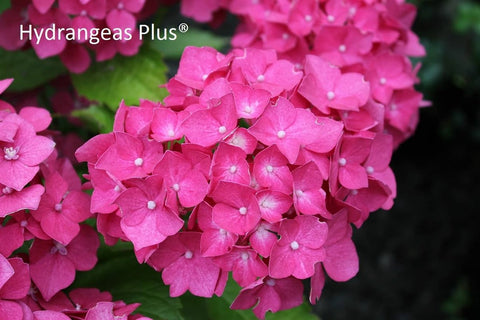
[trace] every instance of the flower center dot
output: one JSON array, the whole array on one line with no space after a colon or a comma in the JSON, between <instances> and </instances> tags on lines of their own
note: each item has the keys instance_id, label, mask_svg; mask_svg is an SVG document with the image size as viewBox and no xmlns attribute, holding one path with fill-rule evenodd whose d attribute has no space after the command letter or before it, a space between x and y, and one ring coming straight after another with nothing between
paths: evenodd
<instances>
[{"instance_id":1,"label":"flower center dot","mask_svg":"<svg viewBox=\"0 0 480 320\"><path fill-rule=\"evenodd\" d=\"M4 154L4 159L9 160L17 160L19 157L18 153L19 149L17 146L17 148L9 147L4 147L4 151L5 155Z\"/></svg>"},{"instance_id":2,"label":"flower center dot","mask_svg":"<svg viewBox=\"0 0 480 320\"><path fill-rule=\"evenodd\" d=\"M224 235L228 232L227 231L223 229L219 229L219 233L222 235Z\"/></svg>"},{"instance_id":3,"label":"flower center dot","mask_svg":"<svg viewBox=\"0 0 480 320\"><path fill-rule=\"evenodd\" d=\"M356 195L358 194L358 190L354 189L355 190L351 190L351 194L355 196Z\"/></svg>"},{"instance_id":4,"label":"flower center dot","mask_svg":"<svg viewBox=\"0 0 480 320\"><path fill-rule=\"evenodd\" d=\"M282 37L284 40L288 40L290 36L289 35L288 33L284 33L283 32Z\"/></svg>"},{"instance_id":5,"label":"flower center dot","mask_svg":"<svg viewBox=\"0 0 480 320\"><path fill-rule=\"evenodd\" d=\"M346 51L346 47L343 43L342 45L340 45L338 49L339 49L340 52L345 52Z\"/></svg>"},{"instance_id":6,"label":"flower center dot","mask_svg":"<svg viewBox=\"0 0 480 320\"><path fill-rule=\"evenodd\" d=\"M137 167L142 166L143 162L143 159L142 158L139 158L135 159L134 163Z\"/></svg>"},{"instance_id":7,"label":"flower center dot","mask_svg":"<svg viewBox=\"0 0 480 320\"><path fill-rule=\"evenodd\" d=\"M331 15L328 15L327 17L327 21L332 23L333 22L335 21L335 17Z\"/></svg>"},{"instance_id":8,"label":"flower center dot","mask_svg":"<svg viewBox=\"0 0 480 320\"><path fill-rule=\"evenodd\" d=\"M124 9L124 5L121 1L119 4L118 2L117 9L119 10L123 10Z\"/></svg>"},{"instance_id":9,"label":"flower center dot","mask_svg":"<svg viewBox=\"0 0 480 320\"><path fill-rule=\"evenodd\" d=\"M116 192L120 192L121 190L121 189L117 184L114 188L115 193Z\"/></svg>"},{"instance_id":10,"label":"flower center dot","mask_svg":"<svg viewBox=\"0 0 480 320\"><path fill-rule=\"evenodd\" d=\"M189 250L185 252L185 258L187 259L191 259L193 256L193 252Z\"/></svg>"},{"instance_id":11,"label":"flower center dot","mask_svg":"<svg viewBox=\"0 0 480 320\"><path fill-rule=\"evenodd\" d=\"M180 188L179 184L178 183L174 183L172 187L174 191L178 192Z\"/></svg>"},{"instance_id":12,"label":"flower center dot","mask_svg":"<svg viewBox=\"0 0 480 320\"><path fill-rule=\"evenodd\" d=\"M6 195L9 194L10 194L14 191L9 187L6 186L2 189L2 193Z\"/></svg>"},{"instance_id":13,"label":"flower center dot","mask_svg":"<svg viewBox=\"0 0 480 320\"><path fill-rule=\"evenodd\" d=\"M150 200L150 201L147 202L147 208L150 210L154 210L156 208L156 204L155 202Z\"/></svg>"},{"instance_id":14,"label":"flower center dot","mask_svg":"<svg viewBox=\"0 0 480 320\"><path fill-rule=\"evenodd\" d=\"M272 167L274 166L268 165L266 167L267 172L271 173L272 171L273 173L274 168Z\"/></svg>"},{"instance_id":15,"label":"flower center dot","mask_svg":"<svg viewBox=\"0 0 480 320\"><path fill-rule=\"evenodd\" d=\"M86 10L82 10L80 13L81 16L86 16L87 15L87 11Z\"/></svg>"},{"instance_id":16,"label":"flower center dot","mask_svg":"<svg viewBox=\"0 0 480 320\"><path fill-rule=\"evenodd\" d=\"M302 190L296 190L295 192L296 196L300 197L304 195L302 194L304 194Z\"/></svg>"},{"instance_id":17,"label":"flower center dot","mask_svg":"<svg viewBox=\"0 0 480 320\"><path fill-rule=\"evenodd\" d=\"M218 131L220 134L224 134L226 131L226 127L224 126L220 126L222 127L219 127Z\"/></svg>"},{"instance_id":18,"label":"flower center dot","mask_svg":"<svg viewBox=\"0 0 480 320\"><path fill-rule=\"evenodd\" d=\"M266 282L267 285L270 286L275 286L276 283L274 279L268 279Z\"/></svg>"},{"instance_id":19,"label":"flower center dot","mask_svg":"<svg viewBox=\"0 0 480 320\"><path fill-rule=\"evenodd\" d=\"M285 137L286 134L285 131L281 130L280 131L279 130L277 134L278 138L279 138L281 139Z\"/></svg>"},{"instance_id":20,"label":"flower center dot","mask_svg":"<svg viewBox=\"0 0 480 320\"><path fill-rule=\"evenodd\" d=\"M312 21L312 16L311 15L307 15L304 17L305 21L309 22Z\"/></svg>"},{"instance_id":21,"label":"flower center dot","mask_svg":"<svg viewBox=\"0 0 480 320\"><path fill-rule=\"evenodd\" d=\"M25 228L26 226L27 228L28 222L26 220L22 220L20 223L20 226Z\"/></svg>"},{"instance_id":22,"label":"flower center dot","mask_svg":"<svg viewBox=\"0 0 480 320\"><path fill-rule=\"evenodd\" d=\"M329 91L328 93L327 91L327 96L328 100L333 100L335 97L335 93L333 91Z\"/></svg>"},{"instance_id":23,"label":"flower center dot","mask_svg":"<svg viewBox=\"0 0 480 320\"><path fill-rule=\"evenodd\" d=\"M208 75L209 74L205 74L202 76L202 80L205 81L207 79Z\"/></svg>"},{"instance_id":24,"label":"flower center dot","mask_svg":"<svg viewBox=\"0 0 480 320\"><path fill-rule=\"evenodd\" d=\"M366 172L369 174L373 174L374 172L374 168L371 166L367 166L366 168Z\"/></svg>"},{"instance_id":25,"label":"flower center dot","mask_svg":"<svg viewBox=\"0 0 480 320\"><path fill-rule=\"evenodd\" d=\"M379 79L379 81L381 85L385 85L387 81L387 79L383 77Z\"/></svg>"},{"instance_id":26,"label":"flower center dot","mask_svg":"<svg viewBox=\"0 0 480 320\"><path fill-rule=\"evenodd\" d=\"M249 254L247 252L243 252L241 255L242 260L246 261L247 260L249 259Z\"/></svg>"},{"instance_id":27,"label":"flower center dot","mask_svg":"<svg viewBox=\"0 0 480 320\"><path fill-rule=\"evenodd\" d=\"M250 106L247 106L244 108L244 112L250 114L252 110Z\"/></svg>"},{"instance_id":28,"label":"flower center dot","mask_svg":"<svg viewBox=\"0 0 480 320\"><path fill-rule=\"evenodd\" d=\"M62 205L61 203L56 203L54 207L55 211L59 212L61 211L63 206Z\"/></svg>"},{"instance_id":29,"label":"flower center dot","mask_svg":"<svg viewBox=\"0 0 480 320\"><path fill-rule=\"evenodd\" d=\"M239 208L239 211L241 215L245 215L247 212L247 208L246 207L243 207Z\"/></svg>"},{"instance_id":30,"label":"flower center dot","mask_svg":"<svg viewBox=\"0 0 480 320\"><path fill-rule=\"evenodd\" d=\"M345 166L347 162L345 158L340 158L338 161L339 165L341 166Z\"/></svg>"},{"instance_id":31,"label":"flower center dot","mask_svg":"<svg viewBox=\"0 0 480 320\"><path fill-rule=\"evenodd\" d=\"M167 133L169 137L173 137L175 134L174 130L170 129Z\"/></svg>"},{"instance_id":32,"label":"flower center dot","mask_svg":"<svg viewBox=\"0 0 480 320\"><path fill-rule=\"evenodd\" d=\"M293 250L297 250L299 247L299 245L297 241L292 241L290 244L291 249Z\"/></svg>"},{"instance_id":33,"label":"flower center dot","mask_svg":"<svg viewBox=\"0 0 480 320\"><path fill-rule=\"evenodd\" d=\"M232 165L229 169L230 173L234 174L235 172L236 174L237 169L238 168L234 165Z\"/></svg>"},{"instance_id":34,"label":"flower center dot","mask_svg":"<svg viewBox=\"0 0 480 320\"><path fill-rule=\"evenodd\" d=\"M263 82L265 79L264 75L260 75L257 77L257 81L259 82Z\"/></svg>"}]
</instances>

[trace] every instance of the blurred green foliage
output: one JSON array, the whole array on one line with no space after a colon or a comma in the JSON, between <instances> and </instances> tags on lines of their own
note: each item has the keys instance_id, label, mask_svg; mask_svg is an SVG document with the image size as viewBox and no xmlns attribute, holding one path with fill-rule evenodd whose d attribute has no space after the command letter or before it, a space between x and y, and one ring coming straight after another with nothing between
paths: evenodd
<instances>
[{"instance_id":1,"label":"blurred green foliage","mask_svg":"<svg viewBox=\"0 0 480 320\"><path fill-rule=\"evenodd\" d=\"M422 67L419 73L421 83L417 86L420 91L424 93L426 99L432 101L433 106L430 110L422 112L423 117L432 117L432 128L438 132L440 138L450 142L459 138L475 143L480 143L480 3L463 0L420 0L412 2L418 6L418 15L413 29L419 36L427 51L427 56L421 59Z\"/></svg>"}]
</instances>

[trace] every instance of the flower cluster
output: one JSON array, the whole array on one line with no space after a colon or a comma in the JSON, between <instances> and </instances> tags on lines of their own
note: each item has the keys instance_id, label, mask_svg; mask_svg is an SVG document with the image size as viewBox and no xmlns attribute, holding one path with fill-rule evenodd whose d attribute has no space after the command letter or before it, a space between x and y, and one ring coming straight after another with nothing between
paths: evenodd
<instances>
[{"instance_id":1,"label":"flower cluster","mask_svg":"<svg viewBox=\"0 0 480 320\"><path fill-rule=\"evenodd\" d=\"M0 99L0 284L0 313L3 319L50 319L67 320L72 318L90 320L99 319L98 314L126 317L137 308L138 304L127 305L121 301L113 302L110 294L96 289L77 289L70 292L69 297L61 291L74 281L76 271L84 271L92 269L97 261L96 252L100 244L97 233L92 227L80 223L93 216L89 210L89 196L81 190L81 182L70 162L66 159L58 158L53 140L49 138L47 129L52 119L45 109L34 107L23 107L18 114L13 107ZM13 79L0 80L0 94L4 91ZM127 319L139 319L138 315Z\"/></svg>"},{"instance_id":2,"label":"flower cluster","mask_svg":"<svg viewBox=\"0 0 480 320\"><path fill-rule=\"evenodd\" d=\"M144 9L146 0L57 0L45 1L23 0L12 0L12 7L0 15L0 46L7 50L16 50L31 45L40 59L58 55L64 64L71 72L78 73L84 72L90 66L90 55L87 47L94 51L97 61L110 60L117 53L127 56L135 55L138 51L141 44L136 24L138 18L142 17L142 9Z\"/></svg>"},{"instance_id":3,"label":"flower cluster","mask_svg":"<svg viewBox=\"0 0 480 320\"><path fill-rule=\"evenodd\" d=\"M133 242L138 262L146 262L161 273L173 296L179 296L188 290L196 295L207 297L222 294L228 272L243 289L231 308L254 308L255 315L262 318L266 312L286 309L302 303L303 279L311 279L311 302L319 298L325 280L324 271L335 281L346 281L358 271L358 259L351 237L351 222L359 227L373 210L390 207L395 196L395 180L389 164L395 138L386 129L386 106L375 92L390 92L390 99L401 89L393 87L397 78L388 76L387 82L366 74L374 67L357 63L348 67L334 65L319 54L307 54L302 65L278 57L276 51L253 48L235 49L226 56L210 48L186 47L177 73L166 86L170 93L163 105L144 100L138 108L121 104L115 119L114 132L97 136L76 151L78 160L88 162L90 183L93 188L91 211L98 212L98 229L113 244L118 238ZM378 49L388 62L379 65L375 74L403 77L419 100L408 105L416 110L422 97L411 88L416 79L407 60L385 48ZM376 86L373 81L386 82ZM403 105L397 109L403 115Z\"/></svg>"}]
</instances>

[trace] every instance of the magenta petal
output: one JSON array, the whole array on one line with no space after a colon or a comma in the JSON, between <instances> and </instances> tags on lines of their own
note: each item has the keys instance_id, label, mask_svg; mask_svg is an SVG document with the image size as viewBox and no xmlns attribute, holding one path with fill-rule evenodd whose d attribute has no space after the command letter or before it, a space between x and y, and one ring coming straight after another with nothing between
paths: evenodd
<instances>
[{"instance_id":1,"label":"magenta petal","mask_svg":"<svg viewBox=\"0 0 480 320\"><path fill-rule=\"evenodd\" d=\"M348 237L343 240L338 242L331 246L327 250L327 254L326 258L323 262L324 267L330 278L336 281L346 281L354 277L357 273L359 269L359 264L358 257L353 241Z\"/></svg>"},{"instance_id":2,"label":"magenta petal","mask_svg":"<svg viewBox=\"0 0 480 320\"><path fill-rule=\"evenodd\" d=\"M50 8L51 7L55 0L33 0L33 3L36 8L41 14L45 14Z\"/></svg>"},{"instance_id":3,"label":"magenta petal","mask_svg":"<svg viewBox=\"0 0 480 320\"><path fill-rule=\"evenodd\" d=\"M2 288L5 283L13 276L15 272L13 268L7 259L1 255L0 256L0 288Z\"/></svg>"},{"instance_id":4,"label":"magenta petal","mask_svg":"<svg viewBox=\"0 0 480 320\"><path fill-rule=\"evenodd\" d=\"M129 12L124 10L113 9L107 14L106 18L106 22L109 28L113 30L113 29L118 28L125 30L130 27L130 30L134 30L136 25L136 20L134 16Z\"/></svg>"},{"instance_id":5,"label":"magenta petal","mask_svg":"<svg viewBox=\"0 0 480 320\"><path fill-rule=\"evenodd\" d=\"M4 300L0 300L0 315L2 320L26 320L23 316L23 312L22 308L20 304L16 302Z\"/></svg>"},{"instance_id":6,"label":"magenta petal","mask_svg":"<svg viewBox=\"0 0 480 320\"><path fill-rule=\"evenodd\" d=\"M4 299L16 300L26 297L31 285L29 270L29 265L23 262L22 258L11 258L8 260L14 271L14 275L2 286L0 286L0 297Z\"/></svg>"},{"instance_id":7,"label":"magenta petal","mask_svg":"<svg viewBox=\"0 0 480 320\"><path fill-rule=\"evenodd\" d=\"M40 291L42 295L47 301L53 297L56 293L70 285L73 281L75 277L75 268L73 263L67 258L58 253L52 254L50 252L46 252L46 254L38 260L31 261L30 268L32 279Z\"/></svg>"},{"instance_id":8,"label":"magenta petal","mask_svg":"<svg viewBox=\"0 0 480 320\"><path fill-rule=\"evenodd\" d=\"M76 270L83 271L87 271L93 268L98 261L97 254L97 250L100 246L100 242L97 234L95 230L91 227L87 225L81 225L80 232L70 243L67 247L68 253L67 257L73 262Z\"/></svg>"},{"instance_id":9,"label":"magenta petal","mask_svg":"<svg viewBox=\"0 0 480 320\"><path fill-rule=\"evenodd\" d=\"M23 209L35 210L38 208L42 194L44 193L44 187L38 184L24 188L20 191L12 191L12 193L0 196L0 217L4 217L9 214L19 211Z\"/></svg>"},{"instance_id":10,"label":"magenta petal","mask_svg":"<svg viewBox=\"0 0 480 320\"><path fill-rule=\"evenodd\" d=\"M50 113L46 109L34 107L25 107L20 110L19 114L22 118L26 120L31 124L32 124L36 132L42 131L48 128L52 120Z\"/></svg>"},{"instance_id":11,"label":"magenta petal","mask_svg":"<svg viewBox=\"0 0 480 320\"><path fill-rule=\"evenodd\" d=\"M84 46L76 44L69 44L64 51L60 54L60 58L64 64L68 69L70 71L74 73L82 73L87 70L90 64L90 56L87 50Z\"/></svg>"},{"instance_id":12,"label":"magenta petal","mask_svg":"<svg viewBox=\"0 0 480 320\"><path fill-rule=\"evenodd\" d=\"M61 312L48 310L41 310L39 311L34 311L33 314L34 317L33 320L70 320L70 318Z\"/></svg>"}]
</instances>

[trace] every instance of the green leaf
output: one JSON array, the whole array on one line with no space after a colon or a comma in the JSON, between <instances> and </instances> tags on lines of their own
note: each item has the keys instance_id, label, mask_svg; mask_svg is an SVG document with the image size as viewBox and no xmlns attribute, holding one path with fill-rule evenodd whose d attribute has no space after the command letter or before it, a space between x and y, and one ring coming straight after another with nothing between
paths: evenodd
<instances>
[{"instance_id":1,"label":"green leaf","mask_svg":"<svg viewBox=\"0 0 480 320\"><path fill-rule=\"evenodd\" d=\"M182 305L180 299L169 297L168 287L163 284L160 274L147 265L138 263L133 253L133 249L130 243L119 242L116 246L112 247L102 246L98 254L99 258L99 262L93 270L86 272L78 272L73 287L77 288L90 287L94 287L111 293L115 300L122 300L127 303L141 303L141 306L135 311L156 320L166 319L171 320L180 320L184 319L180 313Z\"/></svg>"},{"instance_id":2,"label":"green leaf","mask_svg":"<svg viewBox=\"0 0 480 320\"><path fill-rule=\"evenodd\" d=\"M72 113L73 116L80 118L91 131L97 133L108 133L113 130L114 114L111 110L105 107L93 105L85 109L81 109L75 110Z\"/></svg>"},{"instance_id":3,"label":"green leaf","mask_svg":"<svg viewBox=\"0 0 480 320\"><path fill-rule=\"evenodd\" d=\"M480 33L480 5L469 1L460 3L454 22L454 27L458 32L464 32L470 29L474 30L478 33Z\"/></svg>"},{"instance_id":4,"label":"green leaf","mask_svg":"<svg viewBox=\"0 0 480 320\"><path fill-rule=\"evenodd\" d=\"M166 75L167 69L158 51L151 49L145 43L137 55L130 57L118 55L112 60L94 64L84 74L72 75L73 83L77 91L88 99L104 103L112 110L116 110L122 99L124 99L127 105L138 105L140 99L147 99L157 101L162 100L167 94L166 90L158 87L166 82Z\"/></svg>"},{"instance_id":5,"label":"green leaf","mask_svg":"<svg viewBox=\"0 0 480 320\"><path fill-rule=\"evenodd\" d=\"M184 310L183 313L186 319L199 320L206 319L251 320L257 320L257 319L252 310L233 310L229 308L234 299L236 298L241 288L230 278L223 294L221 297L214 296L214 297L207 299L196 297L190 294L186 294L180 298L184 305L192 306L188 310ZM295 320L299 319L306 320L320 320L317 316L311 313L311 308L309 304L305 302L303 304L295 308L274 313L269 312L265 315L267 320Z\"/></svg>"},{"instance_id":6,"label":"green leaf","mask_svg":"<svg viewBox=\"0 0 480 320\"><path fill-rule=\"evenodd\" d=\"M15 80L8 89L10 91L22 91L31 89L41 85L49 81L66 72L65 68L58 57L54 57L40 60L32 49L24 51L7 51L0 48L0 79L10 78L14 78Z\"/></svg>"},{"instance_id":7,"label":"green leaf","mask_svg":"<svg viewBox=\"0 0 480 320\"><path fill-rule=\"evenodd\" d=\"M10 8L11 6L11 5L10 1L0 1L0 14L4 11Z\"/></svg>"},{"instance_id":8,"label":"green leaf","mask_svg":"<svg viewBox=\"0 0 480 320\"><path fill-rule=\"evenodd\" d=\"M151 41L151 47L159 51L160 51L165 58L174 59L180 58L186 46L195 46L199 47L204 46L208 46L220 50L224 48L228 45L229 41L228 37L220 37L208 31L192 28L191 28L185 33L177 32L177 39L175 40Z\"/></svg>"}]
</instances>

